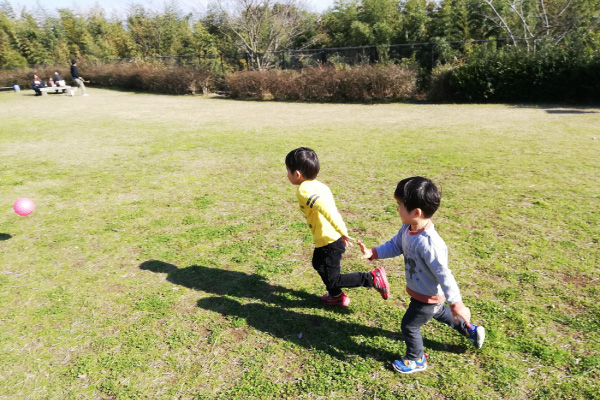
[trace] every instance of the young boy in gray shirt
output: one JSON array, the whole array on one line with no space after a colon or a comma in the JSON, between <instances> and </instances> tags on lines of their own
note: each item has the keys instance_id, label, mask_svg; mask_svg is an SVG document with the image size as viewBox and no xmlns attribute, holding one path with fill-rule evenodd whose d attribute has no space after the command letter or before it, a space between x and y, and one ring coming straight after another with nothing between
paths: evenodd
<instances>
[{"instance_id":1,"label":"young boy in gray shirt","mask_svg":"<svg viewBox=\"0 0 600 400\"><path fill-rule=\"evenodd\" d=\"M394 369L401 373L411 373L426 370L428 355L424 353L423 342L420 329L432 318L445 323L472 341L476 348L481 348L485 338L485 328L470 323L471 311L463 304L459 288L451 271L448 267L448 257L446 244L435 230L431 218L441 203L441 192L431 180L421 177L412 177L400 181L394 194L398 205L397 210L403 224L398 233L389 241L372 249L368 249L362 242L358 241L364 259L372 260L388 258L404 255L407 293L411 296L410 304L401 322L401 328L406 344L406 355L393 363ZM443 305L446 300L450 306Z\"/></svg>"}]
</instances>

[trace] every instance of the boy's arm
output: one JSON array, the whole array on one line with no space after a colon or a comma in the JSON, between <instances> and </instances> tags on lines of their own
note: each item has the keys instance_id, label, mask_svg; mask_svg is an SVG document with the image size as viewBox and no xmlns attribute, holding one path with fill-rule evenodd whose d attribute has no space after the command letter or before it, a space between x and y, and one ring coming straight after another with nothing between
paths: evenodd
<instances>
[{"instance_id":1,"label":"boy's arm","mask_svg":"<svg viewBox=\"0 0 600 400\"><path fill-rule=\"evenodd\" d=\"M369 249L366 247L362 241L357 241L360 247L363 254L362 258L367 259L371 261L378 259L389 258L395 257L403 254L402 243L402 233L406 226L403 226L398 233L387 242L379 246Z\"/></svg>"},{"instance_id":2,"label":"boy's arm","mask_svg":"<svg viewBox=\"0 0 600 400\"><path fill-rule=\"evenodd\" d=\"M434 245L428 248L421 248L420 252L423 259L429 268L436 277L449 304L454 318L457 322L460 316L470 327L470 318L471 316L470 309L464 305L457 282L448 266L447 248L439 248Z\"/></svg>"}]
</instances>

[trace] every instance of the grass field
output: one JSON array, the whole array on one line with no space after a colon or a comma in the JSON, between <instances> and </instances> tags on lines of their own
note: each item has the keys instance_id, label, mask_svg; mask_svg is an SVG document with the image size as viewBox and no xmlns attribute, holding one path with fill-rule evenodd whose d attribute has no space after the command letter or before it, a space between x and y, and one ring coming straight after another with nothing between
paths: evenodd
<instances>
[{"instance_id":1,"label":"grass field","mask_svg":"<svg viewBox=\"0 0 600 400\"><path fill-rule=\"evenodd\" d=\"M600 109L493 105L356 105L280 103L149 95L90 89L91 97L51 95L36 99L27 92L0 94L0 399L444 399L600 399L600 361L600 188ZM321 160L320 180L329 185L352 235L372 246L388 240L401 227L392 198L396 182L416 174L433 178L443 189L443 203L433 222L450 249L450 263L474 322L487 327L487 341L481 351L440 323L430 322L423 330L430 367L422 373L405 376L392 372L391 363L405 352L399 324L408 302L402 258L379 261L387 270L393 292L386 302L374 290L348 289L353 304L347 309L330 309L319 305L324 288L311 264L311 237L286 176L284 158L288 151L303 144L316 150ZM343 271L369 271L356 246L346 251ZM34 214L20 218L11 209L18 197L29 197L37 204Z\"/></svg>"}]
</instances>

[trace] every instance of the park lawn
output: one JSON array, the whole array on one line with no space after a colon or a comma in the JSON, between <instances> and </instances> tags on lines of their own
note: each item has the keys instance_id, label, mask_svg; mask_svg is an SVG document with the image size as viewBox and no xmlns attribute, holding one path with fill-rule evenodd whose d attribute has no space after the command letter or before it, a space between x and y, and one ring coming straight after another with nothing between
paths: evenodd
<instances>
[{"instance_id":1,"label":"park lawn","mask_svg":"<svg viewBox=\"0 0 600 400\"><path fill-rule=\"evenodd\" d=\"M600 108L494 105L359 105L247 102L184 96L163 96L91 89L89 97L53 95L37 98L26 92L0 94L0 399L207 399L214 398L531 399L600 399L600 247L599 216L600 184ZM450 264L475 322L487 327L487 341L480 351L442 324L431 322L423 330L430 365L425 372L406 376L392 372L391 363L405 352L399 323L408 304L402 257L375 263L386 267L392 288L391 298L384 302L375 290L348 289L353 304L346 309L325 308L318 302L325 289L311 266L311 236L295 199L295 188L287 181L284 159L288 151L301 145L316 149L322 163L319 179L330 187L352 235L373 246L388 240L401 227L392 193L398 180L415 174L430 177L442 187L443 202L433 221L450 250ZM353 246L345 254L343 271L363 271L372 268ZM18 197L32 198L37 210L22 218L11 210Z\"/></svg>"}]
</instances>

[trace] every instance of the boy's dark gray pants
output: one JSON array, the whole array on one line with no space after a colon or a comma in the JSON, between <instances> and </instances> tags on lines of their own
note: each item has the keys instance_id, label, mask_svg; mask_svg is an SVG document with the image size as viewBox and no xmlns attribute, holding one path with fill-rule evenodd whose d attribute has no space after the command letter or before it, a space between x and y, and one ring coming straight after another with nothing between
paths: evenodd
<instances>
[{"instance_id":1,"label":"boy's dark gray pants","mask_svg":"<svg viewBox=\"0 0 600 400\"><path fill-rule=\"evenodd\" d=\"M462 335L467 335L467 327L465 322L459 318L459 322L455 322L450 308L442 303L434 304L429 304L421 302L411 297L409 306L402 319L401 325L401 329L406 345L406 359L415 361L420 359L424 355L423 342L421 331L421 327L427 323L432 318L433 318L450 326Z\"/></svg>"},{"instance_id":2,"label":"boy's dark gray pants","mask_svg":"<svg viewBox=\"0 0 600 400\"><path fill-rule=\"evenodd\" d=\"M318 272L330 295L331 296L339 296L342 292L342 288L363 287L373 287L373 275L369 272L361 272L341 274L341 262L342 256L346 249L346 246L341 238L334 242L322 247L315 248L313 255L312 262L313 268Z\"/></svg>"}]
</instances>

